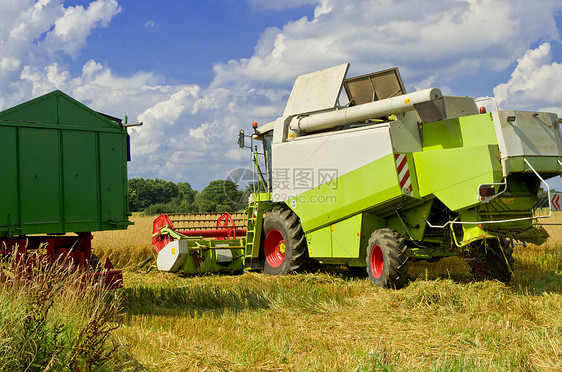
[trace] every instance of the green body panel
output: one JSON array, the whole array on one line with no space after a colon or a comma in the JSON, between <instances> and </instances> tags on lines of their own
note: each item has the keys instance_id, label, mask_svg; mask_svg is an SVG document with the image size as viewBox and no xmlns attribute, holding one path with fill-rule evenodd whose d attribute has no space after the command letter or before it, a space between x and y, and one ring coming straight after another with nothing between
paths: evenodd
<instances>
[{"instance_id":1,"label":"green body panel","mask_svg":"<svg viewBox=\"0 0 562 372\"><path fill-rule=\"evenodd\" d=\"M308 234L310 240L309 247L315 247L309 249L309 256L320 259L323 258L356 258L359 256L361 240L362 214L357 215Z\"/></svg>"},{"instance_id":2,"label":"green body panel","mask_svg":"<svg viewBox=\"0 0 562 372\"><path fill-rule=\"evenodd\" d=\"M562 158L541 156L536 156L528 157L519 156L515 157L508 157L508 168L510 173L517 172L531 172L529 165L525 164L524 159L527 159L535 170L540 173L551 173L554 175L558 175L562 170L562 165L560 165L559 161L562 161Z\"/></svg>"},{"instance_id":3,"label":"green body panel","mask_svg":"<svg viewBox=\"0 0 562 372\"><path fill-rule=\"evenodd\" d=\"M329 226L310 232L306 233L306 236L309 254L310 257L318 259L327 258L332 258L332 237L331 226Z\"/></svg>"},{"instance_id":4,"label":"green body panel","mask_svg":"<svg viewBox=\"0 0 562 372\"><path fill-rule=\"evenodd\" d=\"M364 266L365 262L365 248L372 232L381 227L385 227L386 220L369 213L360 213L336 223L314 231L306 233L306 237L309 250L309 256L325 263L340 264L348 264L352 266Z\"/></svg>"},{"instance_id":5,"label":"green body panel","mask_svg":"<svg viewBox=\"0 0 562 372\"><path fill-rule=\"evenodd\" d=\"M197 240L187 239L189 254L185 261L182 265L180 271L186 274L204 273L211 272L227 272L242 271L244 268L244 253L245 239L223 240L214 240L210 239L202 240ZM217 259L217 249L229 249L234 259L230 262L219 263Z\"/></svg>"},{"instance_id":6,"label":"green body panel","mask_svg":"<svg viewBox=\"0 0 562 372\"><path fill-rule=\"evenodd\" d=\"M127 132L119 123L92 110L59 91L55 91L7 110L0 112L0 136L4 141L0 151L0 168L4 177L0 187L2 198L0 205L0 236L7 236L31 234L61 234L69 232L83 232L126 228L130 223L128 219L127 172Z\"/></svg>"},{"instance_id":7,"label":"green body panel","mask_svg":"<svg viewBox=\"0 0 562 372\"><path fill-rule=\"evenodd\" d=\"M286 202L299 217L304 231L307 232L312 231L365 211L371 210L386 203L399 199L403 196L398 180L394 155L391 154L337 178L337 188L330 184L324 184L305 192Z\"/></svg>"},{"instance_id":8,"label":"green body panel","mask_svg":"<svg viewBox=\"0 0 562 372\"><path fill-rule=\"evenodd\" d=\"M456 211L480 204L477 197L478 186L482 184L501 182L502 178L501 166L498 156L499 151L496 145L482 145L473 147L452 148L438 151L431 151L414 153L420 193L422 197L434 195L444 203L449 209Z\"/></svg>"},{"instance_id":9,"label":"green body panel","mask_svg":"<svg viewBox=\"0 0 562 372\"><path fill-rule=\"evenodd\" d=\"M20 185L21 207L21 221L22 233L38 233L42 231L38 227L43 228L47 231L62 231L62 220L59 216L64 213L61 202L62 185L59 175L61 174L60 163L61 158L58 131L49 129L39 131L29 128L21 128L19 132Z\"/></svg>"},{"instance_id":10,"label":"green body panel","mask_svg":"<svg viewBox=\"0 0 562 372\"><path fill-rule=\"evenodd\" d=\"M483 145L497 145L498 143L492 118L490 114L482 114L480 115L466 116L464 117L423 124L422 129L422 143L423 151L429 151L463 147L473 147Z\"/></svg>"},{"instance_id":11,"label":"green body panel","mask_svg":"<svg viewBox=\"0 0 562 372\"><path fill-rule=\"evenodd\" d=\"M359 256L361 239L362 217L361 213L337 223L331 226L332 238L332 257L337 258L355 258Z\"/></svg>"},{"instance_id":12,"label":"green body panel","mask_svg":"<svg viewBox=\"0 0 562 372\"><path fill-rule=\"evenodd\" d=\"M3 171L2 180L0 183L0 195L6 195L11 197L2 197L2 201L0 207L3 211L0 215L0 229L5 229L3 233L11 235L20 233L21 226L19 226L20 216L19 202L20 196L19 180L17 176L18 172L17 139L17 128L0 126L0 137L3 141L3 144L0 148L0 167Z\"/></svg>"}]
</instances>

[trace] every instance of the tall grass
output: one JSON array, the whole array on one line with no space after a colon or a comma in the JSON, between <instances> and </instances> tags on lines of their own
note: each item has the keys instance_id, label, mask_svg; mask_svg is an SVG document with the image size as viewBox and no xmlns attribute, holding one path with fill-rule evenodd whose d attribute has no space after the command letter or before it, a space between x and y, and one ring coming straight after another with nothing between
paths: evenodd
<instances>
[{"instance_id":1,"label":"tall grass","mask_svg":"<svg viewBox=\"0 0 562 372\"><path fill-rule=\"evenodd\" d=\"M31 258L35 266L32 278L25 278L14 273L12 262L3 262L0 290L0 371L64 371L111 370L123 364L116 359L118 354L117 345L113 340L113 333L117 327L116 318L120 310L120 299L114 291L110 293L99 288L93 281L93 276L67 272L62 265L49 265L38 258Z\"/></svg>"}]
</instances>

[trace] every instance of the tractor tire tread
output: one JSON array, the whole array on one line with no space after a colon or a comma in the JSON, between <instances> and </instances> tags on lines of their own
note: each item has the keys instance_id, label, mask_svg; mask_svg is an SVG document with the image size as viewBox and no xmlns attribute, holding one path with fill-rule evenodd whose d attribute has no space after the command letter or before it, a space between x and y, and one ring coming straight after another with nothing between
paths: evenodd
<instances>
[{"instance_id":1,"label":"tractor tire tread","mask_svg":"<svg viewBox=\"0 0 562 372\"><path fill-rule=\"evenodd\" d=\"M373 232L369 240L368 249L366 260L369 267L370 263L370 251L373 245L377 244L381 246L386 253L385 271L380 279L375 279L369 275L374 283L383 287L389 287L398 289L407 285L408 281L408 261L407 248L405 245L405 239L399 235L396 231L388 228L382 228ZM368 266L367 272L370 271Z\"/></svg>"},{"instance_id":2,"label":"tractor tire tread","mask_svg":"<svg viewBox=\"0 0 562 372\"><path fill-rule=\"evenodd\" d=\"M277 220L283 225L287 235L286 244L291 248L290 260L287 271L280 272L281 275L290 272L298 272L306 270L315 261L308 257L308 252L306 238L301 226L300 221L296 214L289 209L277 209L268 214L266 218Z\"/></svg>"}]
</instances>

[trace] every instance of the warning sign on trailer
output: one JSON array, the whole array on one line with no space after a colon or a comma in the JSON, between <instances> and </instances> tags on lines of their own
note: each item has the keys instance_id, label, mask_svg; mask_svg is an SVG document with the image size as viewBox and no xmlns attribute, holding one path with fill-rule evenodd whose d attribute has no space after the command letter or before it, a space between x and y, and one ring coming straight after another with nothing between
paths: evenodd
<instances>
[{"instance_id":1,"label":"warning sign on trailer","mask_svg":"<svg viewBox=\"0 0 562 372\"><path fill-rule=\"evenodd\" d=\"M558 192L551 192L550 199L552 210L557 211L558 211L562 210L562 193Z\"/></svg>"}]
</instances>

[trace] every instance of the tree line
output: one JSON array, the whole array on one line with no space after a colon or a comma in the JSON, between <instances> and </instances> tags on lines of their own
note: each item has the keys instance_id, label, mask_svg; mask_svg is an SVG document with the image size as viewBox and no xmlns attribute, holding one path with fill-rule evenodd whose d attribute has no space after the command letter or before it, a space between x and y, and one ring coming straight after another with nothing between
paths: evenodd
<instances>
[{"instance_id":1,"label":"tree line","mask_svg":"<svg viewBox=\"0 0 562 372\"><path fill-rule=\"evenodd\" d=\"M158 179L132 178L128 182L129 211L134 212L142 212L146 215L154 215L164 213L198 213L231 212L242 210L246 208L249 194L249 190L239 190L238 185L231 180L219 180L211 181L207 187L200 191L194 190L188 182L175 182Z\"/></svg>"}]
</instances>

